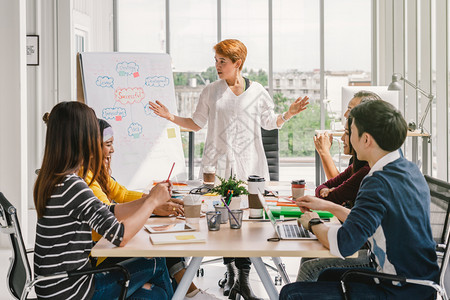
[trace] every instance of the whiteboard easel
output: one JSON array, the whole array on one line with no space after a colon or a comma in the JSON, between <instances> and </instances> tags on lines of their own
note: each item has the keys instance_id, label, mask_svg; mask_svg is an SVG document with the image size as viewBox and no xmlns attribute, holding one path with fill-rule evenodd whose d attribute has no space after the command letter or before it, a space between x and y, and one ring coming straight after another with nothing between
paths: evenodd
<instances>
[{"instance_id":1,"label":"whiteboard easel","mask_svg":"<svg viewBox=\"0 0 450 300\"><path fill-rule=\"evenodd\" d=\"M144 189L153 180L166 180L173 163L176 163L170 179L178 181L187 179L187 174L181 140L180 130L178 126L162 118L155 115L149 107L148 102L157 100L164 104L171 111L177 112L170 55L160 53L106 53L86 52L79 55L85 103L94 109L98 118L104 119L112 125L114 132L114 151L111 167L113 171L112 176L121 184L130 189Z\"/></svg>"}]
</instances>

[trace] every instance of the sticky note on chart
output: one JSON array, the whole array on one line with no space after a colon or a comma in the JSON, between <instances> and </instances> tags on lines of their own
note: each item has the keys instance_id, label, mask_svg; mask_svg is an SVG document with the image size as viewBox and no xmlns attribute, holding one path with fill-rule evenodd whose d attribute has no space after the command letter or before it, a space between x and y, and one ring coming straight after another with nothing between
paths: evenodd
<instances>
[{"instance_id":1,"label":"sticky note on chart","mask_svg":"<svg viewBox=\"0 0 450 300\"><path fill-rule=\"evenodd\" d=\"M175 128L167 128L167 134L169 139L172 138L176 138L176 132Z\"/></svg>"}]
</instances>

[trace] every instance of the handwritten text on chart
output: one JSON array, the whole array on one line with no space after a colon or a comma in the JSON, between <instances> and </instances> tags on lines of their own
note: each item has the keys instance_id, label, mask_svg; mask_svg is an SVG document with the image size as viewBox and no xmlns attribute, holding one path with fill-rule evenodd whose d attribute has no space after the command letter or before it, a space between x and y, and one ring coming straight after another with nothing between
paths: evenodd
<instances>
[{"instance_id":1,"label":"handwritten text on chart","mask_svg":"<svg viewBox=\"0 0 450 300\"><path fill-rule=\"evenodd\" d=\"M128 128L128 134L129 136L133 136L135 138L139 138L139 137L142 132L142 125L141 125L138 123L134 122L133 124L132 122Z\"/></svg>"},{"instance_id":2,"label":"handwritten text on chart","mask_svg":"<svg viewBox=\"0 0 450 300\"><path fill-rule=\"evenodd\" d=\"M163 87L169 85L169 81L168 77L162 76L150 76L152 77L147 77L144 84L150 87Z\"/></svg>"},{"instance_id":3,"label":"handwritten text on chart","mask_svg":"<svg viewBox=\"0 0 450 300\"><path fill-rule=\"evenodd\" d=\"M102 117L107 120L116 119L114 120L119 121L123 118L127 116L127 113L125 109L124 108L116 107L114 108L104 108L102 111Z\"/></svg>"},{"instance_id":4,"label":"handwritten text on chart","mask_svg":"<svg viewBox=\"0 0 450 300\"><path fill-rule=\"evenodd\" d=\"M145 97L145 94L143 88L139 87L135 87L137 88L122 88L116 89L115 94L115 101L118 101L123 104L129 104L138 103L142 101Z\"/></svg>"},{"instance_id":5,"label":"handwritten text on chart","mask_svg":"<svg viewBox=\"0 0 450 300\"><path fill-rule=\"evenodd\" d=\"M116 69L120 76L129 76L131 75L139 72L139 67L136 63L132 62L122 62L117 64Z\"/></svg>"},{"instance_id":6,"label":"handwritten text on chart","mask_svg":"<svg viewBox=\"0 0 450 300\"><path fill-rule=\"evenodd\" d=\"M98 76L96 81L96 85L102 87L109 87L113 88L114 82L114 78L106 76Z\"/></svg>"}]
</instances>

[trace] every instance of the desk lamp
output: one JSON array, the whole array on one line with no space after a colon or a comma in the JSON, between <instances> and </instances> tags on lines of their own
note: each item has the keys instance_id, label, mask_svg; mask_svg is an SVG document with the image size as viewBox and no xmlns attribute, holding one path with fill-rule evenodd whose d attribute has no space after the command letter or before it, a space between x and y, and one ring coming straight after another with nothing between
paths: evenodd
<instances>
[{"instance_id":1,"label":"desk lamp","mask_svg":"<svg viewBox=\"0 0 450 300\"><path fill-rule=\"evenodd\" d=\"M405 78L400 74L395 72L392 76L392 82L388 85L388 90L395 91L400 91L402 90L402 86L399 82L399 80L402 80L409 85L429 99L425 110L420 120L420 122L418 126L418 129L420 129L420 133L424 133L423 124L428 113L430 109L432 103L435 98L435 95L426 92L416 85ZM410 122L408 125L409 130L413 131L416 129L416 125L414 122Z\"/></svg>"}]
</instances>

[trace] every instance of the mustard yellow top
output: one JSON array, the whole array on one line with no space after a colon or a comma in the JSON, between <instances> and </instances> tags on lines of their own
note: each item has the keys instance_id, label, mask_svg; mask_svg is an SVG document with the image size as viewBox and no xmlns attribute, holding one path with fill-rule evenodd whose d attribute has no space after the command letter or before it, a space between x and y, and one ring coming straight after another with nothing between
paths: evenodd
<instances>
[{"instance_id":1,"label":"mustard yellow top","mask_svg":"<svg viewBox=\"0 0 450 300\"><path fill-rule=\"evenodd\" d=\"M95 196L104 203L111 206L111 200L112 200L118 203L124 203L133 201L142 198L143 193L134 191L129 191L123 186L118 183L112 178L110 177L108 185L110 192L110 198L104 193L99 183L95 181L89 186L92 190ZM92 238L94 242L97 242L102 236L93 230ZM90 182L93 174L89 171L85 179L86 183Z\"/></svg>"}]
</instances>

